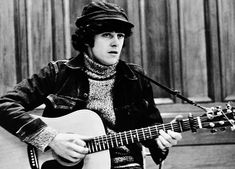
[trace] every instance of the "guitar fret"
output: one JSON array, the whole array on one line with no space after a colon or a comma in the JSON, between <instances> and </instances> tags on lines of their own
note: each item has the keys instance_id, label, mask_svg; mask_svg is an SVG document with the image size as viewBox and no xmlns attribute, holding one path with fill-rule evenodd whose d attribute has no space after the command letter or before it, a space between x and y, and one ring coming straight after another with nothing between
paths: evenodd
<instances>
[{"instance_id":1,"label":"guitar fret","mask_svg":"<svg viewBox=\"0 0 235 169\"><path fill-rule=\"evenodd\" d=\"M89 148L89 152L92 153L93 152L93 148L90 140L88 143L87 141L87 147Z\"/></svg>"},{"instance_id":2,"label":"guitar fret","mask_svg":"<svg viewBox=\"0 0 235 169\"><path fill-rule=\"evenodd\" d=\"M123 142L121 135L121 133L119 133L120 140L120 144L123 145L124 145Z\"/></svg>"},{"instance_id":3,"label":"guitar fret","mask_svg":"<svg viewBox=\"0 0 235 169\"><path fill-rule=\"evenodd\" d=\"M108 149L110 149L110 144L109 139L109 135L107 135L107 141Z\"/></svg>"},{"instance_id":4,"label":"guitar fret","mask_svg":"<svg viewBox=\"0 0 235 169\"><path fill-rule=\"evenodd\" d=\"M102 149L102 139L101 141L102 137L98 137L98 142L100 150L99 148L100 152Z\"/></svg>"},{"instance_id":5,"label":"guitar fret","mask_svg":"<svg viewBox=\"0 0 235 169\"><path fill-rule=\"evenodd\" d=\"M138 142L138 136L136 130L133 130L133 132L135 132L133 136L134 142L137 140Z\"/></svg>"},{"instance_id":6,"label":"guitar fret","mask_svg":"<svg viewBox=\"0 0 235 169\"><path fill-rule=\"evenodd\" d=\"M104 137L104 141L105 149L109 149L108 138L108 136L106 134Z\"/></svg>"},{"instance_id":7,"label":"guitar fret","mask_svg":"<svg viewBox=\"0 0 235 169\"><path fill-rule=\"evenodd\" d=\"M89 140L87 143L86 141L86 145L89 150L89 153L92 153L92 150L91 145Z\"/></svg>"},{"instance_id":8,"label":"guitar fret","mask_svg":"<svg viewBox=\"0 0 235 169\"><path fill-rule=\"evenodd\" d=\"M182 123L183 122L179 122L178 124L179 126L180 132L183 132Z\"/></svg>"},{"instance_id":9,"label":"guitar fret","mask_svg":"<svg viewBox=\"0 0 235 169\"><path fill-rule=\"evenodd\" d=\"M129 144L128 141L127 135L126 131L124 131L125 139L127 144Z\"/></svg>"},{"instance_id":10,"label":"guitar fret","mask_svg":"<svg viewBox=\"0 0 235 169\"><path fill-rule=\"evenodd\" d=\"M144 140L146 140L150 138L150 134L148 128L144 128L144 133L145 137L144 135Z\"/></svg>"},{"instance_id":11,"label":"guitar fret","mask_svg":"<svg viewBox=\"0 0 235 169\"><path fill-rule=\"evenodd\" d=\"M110 135L111 146L114 147L113 138L112 140L112 135Z\"/></svg>"},{"instance_id":12,"label":"guitar fret","mask_svg":"<svg viewBox=\"0 0 235 169\"><path fill-rule=\"evenodd\" d=\"M171 130L174 131L174 128L172 123L170 123L171 127Z\"/></svg>"},{"instance_id":13,"label":"guitar fret","mask_svg":"<svg viewBox=\"0 0 235 169\"><path fill-rule=\"evenodd\" d=\"M91 145L92 148L92 152L95 152L96 151L95 146L94 140L92 140Z\"/></svg>"},{"instance_id":14,"label":"guitar fret","mask_svg":"<svg viewBox=\"0 0 235 169\"><path fill-rule=\"evenodd\" d=\"M160 125L158 126L159 130L163 130L162 126L163 127L164 126Z\"/></svg>"},{"instance_id":15,"label":"guitar fret","mask_svg":"<svg viewBox=\"0 0 235 169\"><path fill-rule=\"evenodd\" d=\"M146 140L144 128L142 128L142 131L143 139Z\"/></svg>"},{"instance_id":16,"label":"guitar fret","mask_svg":"<svg viewBox=\"0 0 235 169\"><path fill-rule=\"evenodd\" d=\"M198 127L201 128L202 128L202 125L200 117L197 117Z\"/></svg>"},{"instance_id":17,"label":"guitar fret","mask_svg":"<svg viewBox=\"0 0 235 169\"><path fill-rule=\"evenodd\" d=\"M97 152L98 150L96 143L95 137L93 140L94 150L94 152Z\"/></svg>"},{"instance_id":18,"label":"guitar fret","mask_svg":"<svg viewBox=\"0 0 235 169\"><path fill-rule=\"evenodd\" d=\"M156 135L160 135L159 134L160 127L159 129L160 126L159 125L155 127Z\"/></svg>"},{"instance_id":19,"label":"guitar fret","mask_svg":"<svg viewBox=\"0 0 235 169\"><path fill-rule=\"evenodd\" d=\"M151 132L151 128L149 127L148 126L149 135L150 133L150 138L152 138L153 137Z\"/></svg>"},{"instance_id":20,"label":"guitar fret","mask_svg":"<svg viewBox=\"0 0 235 169\"><path fill-rule=\"evenodd\" d=\"M158 135L157 128L157 126L151 126L153 127L149 127L150 132L151 136L152 139L153 137Z\"/></svg>"},{"instance_id":21,"label":"guitar fret","mask_svg":"<svg viewBox=\"0 0 235 169\"><path fill-rule=\"evenodd\" d=\"M99 138L96 138L96 146L98 147L96 147L99 152L101 150L101 146L100 143Z\"/></svg>"},{"instance_id":22,"label":"guitar fret","mask_svg":"<svg viewBox=\"0 0 235 169\"><path fill-rule=\"evenodd\" d=\"M100 141L101 146L101 150L104 150L105 148L103 137L99 137L101 138L101 143Z\"/></svg>"},{"instance_id":23,"label":"guitar fret","mask_svg":"<svg viewBox=\"0 0 235 169\"><path fill-rule=\"evenodd\" d=\"M116 142L117 147L118 145L118 141L116 135L114 135L115 140Z\"/></svg>"},{"instance_id":24,"label":"guitar fret","mask_svg":"<svg viewBox=\"0 0 235 169\"><path fill-rule=\"evenodd\" d=\"M138 131L139 130L135 129L137 141L140 141L138 133Z\"/></svg>"},{"instance_id":25,"label":"guitar fret","mask_svg":"<svg viewBox=\"0 0 235 169\"><path fill-rule=\"evenodd\" d=\"M133 136L131 131L129 131L130 133L132 143L134 143L134 141Z\"/></svg>"},{"instance_id":26,"label":"guitar fret","mask_svg":"<svg viewBox=\"0 0 235 169\"><path fill-rule=\"evenodd\" d=\"M166 131L165 125L163 124L162 123L163 131Z\"/></svg>"}]
</instances>

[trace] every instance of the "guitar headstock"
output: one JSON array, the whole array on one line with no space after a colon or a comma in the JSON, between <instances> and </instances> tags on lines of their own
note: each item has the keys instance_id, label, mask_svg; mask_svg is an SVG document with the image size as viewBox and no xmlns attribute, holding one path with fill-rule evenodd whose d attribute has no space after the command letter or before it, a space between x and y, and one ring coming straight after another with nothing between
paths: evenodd
<instances>
[{"instance_id":1,"label":"guitar headstock","mask_svg":"<svg viewBox=\"0 0 235 169\"><path fill-rule=\"evenodd\" d=\"M230 105L232 104L228 103L227 103L225 108L223 108L220 106L215 107L207 108L207 110L205 114L201 116L202 126L204 128L212 129L211 130L212 134L218 130L215 128L220 128L221 130L225 130L226 127L230 126L231 128L231 130L235 130L235 108Z\"/></svg>"}]
</instances>

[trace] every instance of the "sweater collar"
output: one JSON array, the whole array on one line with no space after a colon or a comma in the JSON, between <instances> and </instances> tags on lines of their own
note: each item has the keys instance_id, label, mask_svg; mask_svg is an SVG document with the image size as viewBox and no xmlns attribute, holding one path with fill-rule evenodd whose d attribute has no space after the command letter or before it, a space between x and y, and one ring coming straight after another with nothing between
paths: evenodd
<instances>
[{"instance_id":1,"label":"sweater collar","mask_svg":"<svg viewBox=\"0 0 235 169\"><path fill-rule=\"evenodd\" d=\"M126 78L130 80L136 80L137 78L133 71L132 71L130 67L125 61L119 60L118 64L117 65L117 73L124 76ZM76 70L84 70L85 67L84 62L84 55L82 54L77 55L79 56L73 57L66 62L65 64L68 68Z\"/></svg>"}]
</instances>

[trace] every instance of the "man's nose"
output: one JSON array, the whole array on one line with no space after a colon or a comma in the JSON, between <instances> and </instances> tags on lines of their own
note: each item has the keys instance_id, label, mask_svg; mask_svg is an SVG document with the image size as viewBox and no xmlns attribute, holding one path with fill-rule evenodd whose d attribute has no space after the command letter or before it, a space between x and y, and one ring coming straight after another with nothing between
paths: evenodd
<instances>
[{"instance_id":1,"label":"man's nose","mask_svg":"<svg viewBox=\"0 0 235 169\"><path fill-rule=\"evenodd\" d=\"M111 46L117 47L119 44L119 40L117 35L114 35L112 39Z\"/></svg>"}]
</instances>

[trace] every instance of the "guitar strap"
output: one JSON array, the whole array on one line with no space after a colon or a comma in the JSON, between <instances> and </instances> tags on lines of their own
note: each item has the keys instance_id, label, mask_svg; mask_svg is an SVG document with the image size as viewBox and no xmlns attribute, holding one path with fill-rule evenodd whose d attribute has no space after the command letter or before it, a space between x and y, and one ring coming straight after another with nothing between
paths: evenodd
<instances>
[{"instance_id":1,"label":"guitar strap","mask_svg":"<svg viewBox=\"0 0 235 169\"><path fill-rule=\"evenodd\" d=\"M179 98L184 101L185 101L190 104L194 106L198 107L204 110L205 111L208 109L204 107L189 99L180 94L181 93L177 90L171 89L163 85L147 76L140 72L134 69L131 70L135 71L138 74L142 76L144 78L148 80L154 84L158 86L166 91L172 95L173 95Z\"/></svg>"}]
</instances>

